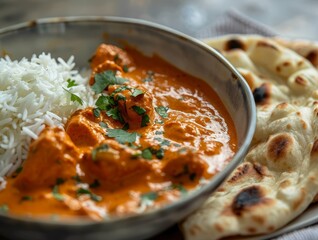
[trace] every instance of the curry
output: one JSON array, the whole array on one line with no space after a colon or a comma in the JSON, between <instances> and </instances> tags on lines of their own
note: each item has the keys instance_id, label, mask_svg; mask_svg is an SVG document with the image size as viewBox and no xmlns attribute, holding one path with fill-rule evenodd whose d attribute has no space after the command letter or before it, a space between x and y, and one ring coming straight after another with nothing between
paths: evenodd
<instances>
[{"instance_id":1,"label":"curry","mask_svg":"<svg viewBox=\"0 0 318 240\"><path fill-rule=\"evenodd\" d=\"M97 96L96 106L76 111L68 120L64 129L48 127L42 131L37 140L31 143L28 156L22 167L12 176L7 178L7 187L0 192L0 204L2 210L8 210L10 214L38 217L48 217L75 218L84 217L99 220L109 217L138 213L165 205L183 197L212 177L233 157L237 147L236 133L233 123L219 98L207 83L183 72L155 55L151 57L145 56L135 49L128 47L124 50L112 45L101 44L90 61L92 71L90 83Z\"/></svg>"}]
</instances>

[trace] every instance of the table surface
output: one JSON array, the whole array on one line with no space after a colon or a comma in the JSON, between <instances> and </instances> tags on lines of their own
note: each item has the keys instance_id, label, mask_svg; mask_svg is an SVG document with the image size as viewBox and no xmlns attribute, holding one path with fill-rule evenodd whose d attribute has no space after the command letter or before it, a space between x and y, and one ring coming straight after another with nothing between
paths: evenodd
<instances>
[{"instance_id":1,"label":"table surface","mask_svg":"<svg viewBox=\"0 0 318 240\"><path fill-rule=\"evenodd\" d=\"M165 25L178 30L184 33L195 37L199 36L200 31L208 26L212 26L223 15L228 11L233 9L271 28L276 32L283 36L293 38L301 38L313 40L318 40L318 27L315 26L318 18L318 1L314 0L265 0L261 1L251 0L173 0L95 0L88 1L82 0L56 0L52 1L44 0L26 0L22 1L14 0L0 0L0 28L39 18L69 16L118 16L143 19ZM182 239L176 226L155 238L156 240L165 239Z\"/></svg>"},{"instance_id":2,"label":"table surface","mask_svg":"<svg viewBox=\"0 0 318 240\"><path fill-rule=\"evenodd\" d=\"M287 37L300 38L305 38L313 40L318 40L318 29L315 22L318 18L318 1L314 0L265 0L261 1L251 0L175 0L95 0L88 1L82 0L56 0L52 1L44 0L26 0L22 1L14 0L0 0L0 28L26 21L46 17L69 16L86 16L90 15L105 16L117 16L137 18L148 20L168 26L195 37L200 30L208 25L212 24L223 14L230 9L234 9L272 28L277 32Z\"/></svg>"}]
</instances>

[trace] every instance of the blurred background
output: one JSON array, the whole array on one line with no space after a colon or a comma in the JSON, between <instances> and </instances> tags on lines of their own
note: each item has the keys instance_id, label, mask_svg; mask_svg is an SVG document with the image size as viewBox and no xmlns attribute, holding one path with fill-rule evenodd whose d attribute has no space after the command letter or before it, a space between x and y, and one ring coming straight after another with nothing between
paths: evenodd
<instances>
[{"instance_id":1,"label":"blurred background","mask_svg":"<svg viewBox=\"0 0 318 240\"><path fill-rule=\"evenodd\" d=\"M275 32L285 37L300 38L305 38L313 40L318 40L318 29L317 25L318 13L318 0L264 0L260 1L256 0L93 0L89 1L79 0L25 0L21 1L17 0L0 0L0 28L22 22L45 17L72 16L86 16L90 15L107 16L117 16L137 18L148 20L168 26L195 37L201 37L203 32L212 27L221 20L226 12L234 9L244 16L246 16L268 26Z\"/></svg>"}]
</instances>

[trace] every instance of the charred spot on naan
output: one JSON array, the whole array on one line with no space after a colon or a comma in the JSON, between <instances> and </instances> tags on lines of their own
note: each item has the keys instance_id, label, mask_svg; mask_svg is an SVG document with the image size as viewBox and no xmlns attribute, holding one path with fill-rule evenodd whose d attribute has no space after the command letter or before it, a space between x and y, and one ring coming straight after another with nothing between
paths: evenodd
<instances>
[{"instance_id":1,"label":"charred spot on naan","mask_svg":"<svg viewBox=\"0 0 318 240\"><path fill-rule=\"evenodd\" d=\"M244 42L240 41L242 40L236 39L232 39L228 40L225 44L224 49L225 51L229 51L235 49L240 49L244 51L245 51L246 47L244 43Z\"/></svg>"},{"instance_id":2,"label":"charred spot on naan","mask_svg":"<svg viewBox=\"0 0 318 240\"><path fill-rule=\"evenodd\" d=\"M232 212L236 215L241 216L245 213L243 212L249 211L256 207L260 205L269 205L271 204L271 200L267 198L265 198L265 193L263 189L259 186L255 185L256 186L251 186L241 190L235 197L232 203L231 208Z\"/></svg>"},{"instance_id":3,"label":"charred spot on naan","mask_svg":"<svg viewBox=\"0 0 318 240\"><path fill-rule=\"evenodd\" d=\"M259 87L258 87L253 90L253 94L254 100L256 104L264 105L268 103L269 103L270 97L271 87L269 83L264 83Z\"/></svg>"},{"instance_id":4,"label":"charred spot on naan","mask_svg":"<svg viewBox=\"0 0 318 240\"><path fill-rule=\"evenodd\" d=\"M318 64L318 50L315 49L311 51L304 57L311 62L314 66L317 66Z\"/></svg>"},{"instance_id":5,"label":"charred spot on naan","mask_svg":"<svg viewBox=\"0 0 318 240\"><path fill-rule=\"evenodd\" d=\"M269 139L267 147L267 158L273 161L277 161L285 158L291 150L294 142L294 139L288 134L284 133L275 136Z\"/></svg>"},{"instance_id":6,"label":"charred spot on naan","mask_svg":"<svg viewBox=\"0 0 318 240\"><path fill-rule=\"evenodd\" d=\"M318 139L316 139L313 144L311 151L311 156L318 156Z\"/></svg>"},{"instance_id":7,"label":"charred spot on naan","mask_svg":"<svg viewBox=\"0 0 318 240\"><path fill-rule=\"evenodd\" d=\"M301 76L297 76L294 81L295 81L296 84L303 86L307 86L308 84L307 80L306 80L302 77Z\"/></svg>"},{"instance_id":8,"label":"charred spot on naan","mask_svg":"<svg viewBox=\"0 0 318 240\"><path fill-rule=\"evenodd\" d=\"M241 181L252 176L260 179L264 177L265 173L265 169L259 164L257 163L251 163L247 162L242 165L238 167L234 173L234 174L228 181L228 183L231 183L236 184Z\"/></svg>"}]
</instances>

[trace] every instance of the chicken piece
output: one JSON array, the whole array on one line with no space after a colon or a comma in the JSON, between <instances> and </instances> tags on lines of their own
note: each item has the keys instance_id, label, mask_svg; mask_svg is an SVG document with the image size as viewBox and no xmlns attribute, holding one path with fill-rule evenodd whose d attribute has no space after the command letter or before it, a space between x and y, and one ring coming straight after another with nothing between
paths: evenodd
<instances>
[{"instance_id":1,"label":"chicken piece","mask_svg":"<svg viewBox=\"0 0 318 240\"><path fill-rule=\"evenodd\" d=\"M105 130L100 126L100 122L104 122L108 126L114 126L114 120L107 118L102 112L99 117L95 117L93 113L93 108L87 108L85 109L76 111L69 119L65 126L66 131L76 146L83 147L94 146L102 142L105 138Z\"/></svg>"},{"instance_id":2,"label":"chicken piece","mask_svg":"<svg viewBox=\"0 0 318 240\"><path fill-rule=\"evenodd\" d=\"M91 60L91 64L92 74L90 79L90 83L91 85L95 82L94 77L97 72L98 73L108 70L114 70L123 71L124 68L127 68L133 65L133 61L129 55L123 50L113 45L101 44L97 49L94 55Z\"/></svg>"},{"instance_id":3,"label":"chicken piece","mask_svg":"<svg viewBox=\"0 0 318 240\"><path fill-rule=\"evenodd\" d=\"M31 143L28 156L23 166L23 171L17 176L15 185L22 190L25 189L29 189L46 186L51 186L55 185L58 178L66 179L70 178L76 174L76 165L81 157L81 155L77 147L73 143L65 131L59 128L47 128L42 131L37 140Z\"/></svg>"},{"instance_id":4,"label":"chicken piece","mask_svg":"<svg viewBox=\"0 0 318 240\"><path fill-rule=\"evenodd\" d=\"M87 177L101 181L104 186L109 187L113 187L119 184L124 181L128 178L134 175L141 174L146 171L151 169L151 165L149 161L138 158L138 155L140 155L140 151L133 149L121 144L114 140L105 140L102 144L98 146L91 152L85 154L81 163L81 168Z\"/></svg>"},{"instance_id":5,"label":"chicken piece","mask_svg":"<svg viewBox=\"0 0 318 240\"><path fill-rule=\"evenodd\" d=\"M136 87L125 85L124 86L128 89L122 88L125 89L114 94L114 99L118 100L118 107L121 114L123 118L129 125L129 129L136 129L150 125L153 120L154 116L153 97L151 93L150 93L144 88L140 86ZM124 85L112 85L107 88L110 95L115 91L122 87ZM141 94L134 96L135 90Z\"/></svg>"},{"instance_id":6,"label":"chicken piece","mask_svg":"<svg viewBox=\"0 0 318 240\"><path fill-rule=\"evenodd\" d=\"M167 159L163 165L162 171L167 175L173 179L180 181L191 181L200 179L202 176L206 177L207 175L208 164L203 160L199 154L189 149L182 149L178 152L175 152Z\"/></svg>"}]
</instances>

